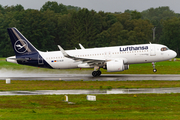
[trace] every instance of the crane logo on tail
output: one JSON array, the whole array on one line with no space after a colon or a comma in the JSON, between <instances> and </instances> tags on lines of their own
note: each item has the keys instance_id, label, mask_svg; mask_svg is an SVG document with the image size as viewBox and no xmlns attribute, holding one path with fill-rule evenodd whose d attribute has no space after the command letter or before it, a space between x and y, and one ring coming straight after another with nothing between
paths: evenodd
<instances>
[{"instance_id":1,"label":"crane logo on tail","mask_svg":"<svg viewBox=\"0 0 180 120\"><path fill-rule=\"evenodd\" d=\"M27 51L28 47L28 45L26 41L21 39L20 39L16 41L14 45L14 48L16 52L21 53L25 53Z\"/></svg>"}]
</instances>

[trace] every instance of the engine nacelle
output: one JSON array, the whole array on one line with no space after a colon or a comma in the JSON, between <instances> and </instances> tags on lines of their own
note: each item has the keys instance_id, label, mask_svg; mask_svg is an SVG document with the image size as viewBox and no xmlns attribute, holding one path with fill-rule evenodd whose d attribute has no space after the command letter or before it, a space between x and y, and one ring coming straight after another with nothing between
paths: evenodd
<instances>
[{"instance_id":1,"label":"engine nacelle","mask_svg":"<svg viewBox=\"0 0 180 120\"><path fill-rule=\"evenodd\" d=\"M124 65L124 61L121 59L115 59L117 60L110 61L106 63L107 71L110 72L116 72L123 71L129 68L129 65Z\"/></svg>"}]
</instances>

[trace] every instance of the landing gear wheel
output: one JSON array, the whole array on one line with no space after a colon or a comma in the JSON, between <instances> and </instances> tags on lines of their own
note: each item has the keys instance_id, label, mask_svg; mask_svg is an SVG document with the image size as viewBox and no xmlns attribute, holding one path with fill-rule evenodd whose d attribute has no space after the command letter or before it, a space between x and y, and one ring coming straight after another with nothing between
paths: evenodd
<instances>
[{"instance_id":1,"label":"landing gear wheel","mask_svg":"<svg viewBox=\"0 0 180 120\"><path fill-rule=\"evenodd\" d=\"M92 74L93 77L96 77L97 76L97 72L95 71L93 71Z\"/></svg>"},{"instance_id":2,"label":"landing gear wheel","mask_svg":"<svg viewBox=\"0 0 180 120\"><path fill-rule=\"evenodd\" d=\"M102 75L101 74L101 71L99 69L97 72L98 76Z\"/></svg>"},{"instance_id":3,"label":"landing gear wheel","mask_svg":"<svg viewBox=\"0 0 180 120\"><path fill-rule=\"evenodd\" d=\"M157 73L157 69L153 69L154 74L156 71Z\"/></svg>"},{"instance_id":4,"label":"landing gear wheel","mask_svg":"<svg viewBox=\"0 0 180 120\"><path fill-rule=\"evenodd\" d=\"M92 74L93 77L96 77L101 75L101 71L99 70L97 71L93 71Z\"/></svg>"},{"instance_id":5,"label":"landing gear wheel","mask_svg":"<svg viewBox=\"0 0 180 120\"><path fill-rule=\"evenodd\" d=\"M158 71L157 70L155 67L155 62L152 62L153 70L154 73Z\"/></svg>"}]
</instances>

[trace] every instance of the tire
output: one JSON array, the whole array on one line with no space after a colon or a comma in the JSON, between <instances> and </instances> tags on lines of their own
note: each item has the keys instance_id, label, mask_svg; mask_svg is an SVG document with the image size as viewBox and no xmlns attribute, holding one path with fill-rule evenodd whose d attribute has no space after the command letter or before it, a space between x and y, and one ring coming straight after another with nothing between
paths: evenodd
<instances>
[{"instance_id":1,"label":"tire","mask_svg":"<svg viewBox=\"0 0 180 120\"><path fill-rule=\"evenodd\" d=\"M99 76L101 75L101 71L99 69L97 72L98 77Z\"/></svg>"},{"instance_id":2,"label":"tire","mask_svg":"<svg viewBox=\"0 0 180 120\"><path fill-rule=\"evenodd\" d=\"M101 71L99 70L97 71L93 71L92 74L93 77L97 77L101 75Z\"/></svg>"},{"instance_id":3,"label":"tire","mask_svg":"<svg viewBox=\"0 0 180 120\"><path fill-rule=\"evenodd\" d=\"M93 77L96 77L97 75L97 71L93 71L92 74Z\"/></svg>"},{"instance_id":4,"label":"tire","mask_svg":"<svg viewBox=\"0 0 180 120\"><path fill-rule=\"evenodd\" d=\"M156 71L157 73L157 69L153 69L154 74Z\"/></svg>"}]
</instances>

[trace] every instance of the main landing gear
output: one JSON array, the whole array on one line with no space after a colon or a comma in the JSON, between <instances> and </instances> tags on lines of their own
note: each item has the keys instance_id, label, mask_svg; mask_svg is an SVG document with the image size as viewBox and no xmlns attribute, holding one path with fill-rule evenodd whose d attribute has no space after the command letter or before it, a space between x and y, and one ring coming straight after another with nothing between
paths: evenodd
<instances>
[{"instance_id":1,"label":"main landing gear","mask_svg":"<svg viewBox=\"0 0 180 120\"><path fill-rule=\"evenodd\" d=\"M94 71L92 72L92 75L93 77L97 77L101 75L101 71L100 71L100 68L96 66L96 67L94 67ZM97 69L98 69L98 70ZM96 70L97 70L97 71Z\"/></svg>"},{"instance_id":2,"label":"main landing gear","mask_svg":"<svg viewBox=\"0 0 180 120\"><path fill-rule=\"evenodd\" d=\"M101 75L101 71L99 70L97 71L93 71L92 74L93 77L97 77Z\"/></svg>"},{"instance_id":3,"label":"main landing gear","mask_svg":"<svg viewBox=\"0 0 180 120\"><path fill-rule=\"evenodd\" d=\"M158 71L157 70L155 67L155 62L152 62L153 70L154 73Z\"/></svg>"}]
</instances>

